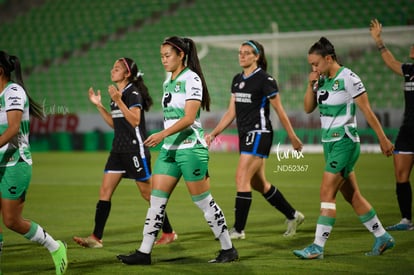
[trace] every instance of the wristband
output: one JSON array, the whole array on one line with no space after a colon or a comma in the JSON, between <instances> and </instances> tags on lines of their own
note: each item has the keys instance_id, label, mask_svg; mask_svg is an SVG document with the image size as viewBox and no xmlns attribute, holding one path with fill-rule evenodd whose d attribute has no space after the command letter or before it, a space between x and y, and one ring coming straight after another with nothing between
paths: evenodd
<instances>
[{"instance_id":1,"label":"wristband","mask_svg":"<svg viewBox=\"0 0 414 275\"><path fill-rule=\"evenodd\" d=\"M386 46L384 45L380 45L378 48L378 49L381 53L382 51L386 50Z\"/></svg>"}]
</instances>

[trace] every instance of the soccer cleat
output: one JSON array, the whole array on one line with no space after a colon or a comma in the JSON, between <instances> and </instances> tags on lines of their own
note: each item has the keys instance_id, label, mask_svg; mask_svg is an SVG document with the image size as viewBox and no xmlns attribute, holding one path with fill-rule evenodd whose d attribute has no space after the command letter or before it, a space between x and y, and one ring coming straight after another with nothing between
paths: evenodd
<instances>
[{"instance_id":1,"label":"soccer cleat","mask_svg":"<svg viewBox=\"0 0 414 275\"><path fill-rule=\"evenodd\" d=\"M320 246L315 244L312 244L302 250L294 250L293 253L296 256L302 259L323 259L323 247Z\"/></svg>"},{"instance_id":2,"label":"soccer cleat","mask_svg":"<svg viewBox=\"0 0 414 275\"><path fill-rule=\"evenodd\" d=\"M229 230L229 234L231 239L245 239L245 233L243 229L241 232L239 232L234 228L233 228Z\"/></svg>"},{"instance_id":3,"label":"soccer cleat","mask_svg":"<svg viewBox=\"0 0 414 275\"><path fill-rule=\"evenodd\" d=\"M58 275L63 274L66 272L68 264L67 256L67 252L66 243L63 242L59 240L57 242L59 243L59 247L56 251L52 252L51 251L52 258L54 262L56 273Z\"/></svg>"},{"instance_id":4,"label":"soccer cleat","mask_svg":"<svg viewBox=\"0 0 414 275\"><path fill-rule=\"evenodd\" d=\"M151 265L151 254L146 254L136 250L135 252L128 255L118 255L117 258L123 263L129 265Z\"/></svg>"},{"instance_id":5,"label":"soccer cleat","mask_svg":"<svg viewBox=\"0 0 414 275\"><path fill-rule=\"evenodd\" d=\"M386 227L386 230L393 231L410 231L414 230L414 226L411 221L405 218L403 218L400 222L394 225Z\"/></svg>"},{"instance_id":6,"label":"soccer cleat","mask_svg":"<svg viewBox=\"0 0 414 275\"><path fill-rule=\"evenodd\" d=\"M301 212L297 211L296 212L296 216L295 218L291 220L287 220L286 222L288 226L286 232L282 235L285 237L291 237L295 235L297 227L303 223L305 218L303 214Z\"/></svg>"},{"instance_id":7,"label":"soccer cleat","mask_svg":"<svg viewBox=\"0 0 414 275\"><path fill-rule=\"evenodd\" d=\"M92 235L85 238L79 237L73 237L73 240L81 246L82 246L86 248L102 248L103 246L103 244L102 240L100 240L93 235Z\"/></svg>"},{"instance_id":8,"label":"soccer cleat","mask_svg":"<svg viewBox=\"0 0 414 275\"><path fill-rule=\"evenodd\" d=\"M155 245L158 245L169 244L176 240L177 240L178 236L174 231L171 233L165 233L163 232L161 237L160 238L160 239L155 242Z\"/></svg>"},{"instance_id":9,"label":"soccer cleat","mask_svg":"<svg viewBox=\"0 0 414 275\"><path fill-rule=\"evenodd\" d=\"M375 238L375 242L373 247L371 251L364 254L367 256L378 256L382 254L388 249L390 249L394 247L395 246L395 242L393 238L390 234L386 232L385 234L380 237Z\"/></svg>"},{"instance_id":10,"label":"soccer cleat","mask_svg":"<svg viewBox=\"0 0 414 275\"><path fill-rule=\"evenodd\" d=\"M227 250L220 250L218 256L214 259L210 260L209 263L224 263L236 261L239 259L237 250L233 247Z\"/></svg>"}]
</instances>

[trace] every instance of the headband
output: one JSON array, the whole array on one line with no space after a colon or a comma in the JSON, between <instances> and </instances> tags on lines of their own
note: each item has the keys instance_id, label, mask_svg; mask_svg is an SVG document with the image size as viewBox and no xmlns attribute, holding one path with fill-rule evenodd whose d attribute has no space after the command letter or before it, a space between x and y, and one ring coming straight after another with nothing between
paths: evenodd
<instances>
[{"instance_id":1,"label":"headband","mask_svg":"<svg viewBox=\"0 0 414 275\"><path fill-rule=\"evenodd\" d=\"M246 40L243 44L243 45L247 45L246 44L252 47L256 53L256 54L260 54L260 52L256 45L251 41L249 39L247 42Z\"/></svg>"},{"instance_id":2,"label":"headband","mask_svg":"<svg viewBox=\"0 0 414 275\"><path fill-rule=\"evenodd\" d=\"M163 45L164 44L168 44L174 47L180 51L180 52L184 52L185 53L182 49L175 44L169 41L164 41Z\"/></svg>"},{"instance_id":3,"label":"headband","mask_svg":"<svg viewBox=\"0 0 414 275\"><path fill-rule=\"evenodd\" d=\"M125 58L121 58L127 69L130 74L131 74L131 72L128 64Z\"/></svg>"}]
</instances>

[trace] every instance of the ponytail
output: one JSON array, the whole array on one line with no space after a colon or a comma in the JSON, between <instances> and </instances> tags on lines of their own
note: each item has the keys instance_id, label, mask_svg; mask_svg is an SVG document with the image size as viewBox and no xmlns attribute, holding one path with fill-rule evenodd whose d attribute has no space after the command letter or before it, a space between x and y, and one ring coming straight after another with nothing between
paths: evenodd
<instances>
[{"instance_id":1,"label":"ponytail","mask_svg":"<svg viewBox=\"0 0 414 275\"><path fill-rule=\"evenodd\" d=\"M130 74L129 78L127 79L134 85L135 85L139 92L142 96L144 102L143 103L143 110L148 112L150 108L153 104L153 100L149 93L149 91L147 87L144 82L143 76L144 74L139 70L135 61L130 58L126 57L124 57L117 60L123 63Z\"/></svg>"},{"instance_id":2,"label":"ponytail","mask_svg":"<svg viewBox=\"0 0 414 275\"><path fill-rule=\"evenodd\" d=\"M210 111L210 103L211 101L206 82L203 74L198 56L195 42L189 38L184 38L173 36L165 39L162 45L169 44L176 52L178 54L183 51L184 55L183 62L184 67L185 65L199 76L202 84L203 92L202 98L201 107L207 111Z\"/></svg>"},{"instance_id":3,"label":"ponytail","mask_svg":"<svg viewBox=\"0 0 414 275\"><path fill-rule=\"evenodd\" d=\"M326 37L321 37L318 41L311 46L308 52L308 54L317 54L322 56L323 57L330 55L334 61L338 61L337 58L334 46L333 45Z\"/></svg>"},{"instance_id":4,"label":"ponytail","mask_svg":"<svg viewBox=\"0 0 414 275\"><path fill-rule=\"evenodd\" d=\"M31 98L24 85L24 82L22 77L20 59L16 56L9 56L5 51L0 51L0 65L3 69L5 75L8 80L11 80L11 74L14 70L16 78L15 82L21 86L25 92L28 98L29 102L29 113L36 118L43 119L44 115L42 106Z\"/></svg>"}]
</instances>

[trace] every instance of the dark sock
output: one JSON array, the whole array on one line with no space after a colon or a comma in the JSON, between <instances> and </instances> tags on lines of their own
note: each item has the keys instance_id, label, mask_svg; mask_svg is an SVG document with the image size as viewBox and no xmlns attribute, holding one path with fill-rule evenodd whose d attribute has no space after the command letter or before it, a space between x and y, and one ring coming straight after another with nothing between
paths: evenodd
<instances>
[{"instance_id":1,"label":"dark sock","mask_svg":"<svg viewBox=\"0 0 414 275\"><path fill-rule=\"evenodd\" d=\"M397 182L396 186L396 190L397 198L402 218L407 218L405 219L411 220L412 218L412 191L411 187L410 182L399 183Z\"/></svg>"},{"instance_id":2,"label":"dark sock","mask_svg":"<svg viewBox=\"0 0 414 275\"><path fill-rule=\"evenodd\" d=\"M272 185L270 189L267 193L263 194L264 198L273 206L285 215L287 219L294 219L295 210L288 202L284 197L282 193L274 186Z\"/></svg>"},{"instance_id":3,"label":"dark sock","mask_svg":"<svg viewBox=\"0 0 414 275\"><path fill-rule=\"evenodd\" d=\"M245 228L249 211L251 205L252 199L252 193L250 192L237 192L235 203L235 220L234 227L236 231L241 232Z\"/></svg>"},{"instance_id":4,"label":"dark sock","mask_svg":"<svg viewBox=\"0 0 414 275\"><path fill-rule=\"evenodd\" d=\"M173 231L172 227L170 223L166 212L164 214L164 219L163 223L162 230L164 233L172 233Z\"/></svg>"},{"instance_id":5,"label":"dark sock","mask_svg":"<svg viewBox=\"0 0 414 275\"><path fill-rule=\"evenodd\" d=\"M95 220L95 226L93 232L94 236L99 239L102 239L103 235L104 228L110 212L111 206L111 202L109 201L105 201L99 200L96 207Z\"/></svg>"}]
</instances>

